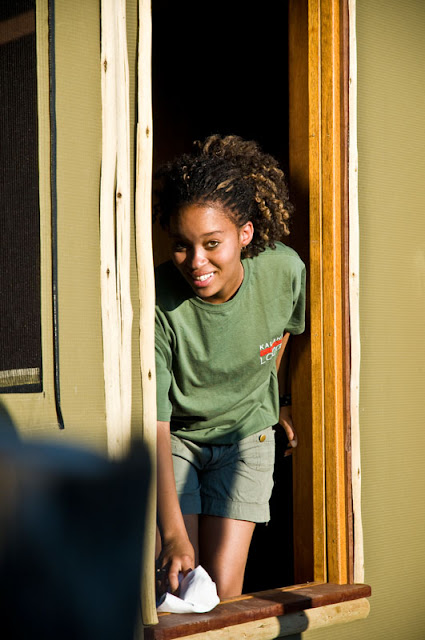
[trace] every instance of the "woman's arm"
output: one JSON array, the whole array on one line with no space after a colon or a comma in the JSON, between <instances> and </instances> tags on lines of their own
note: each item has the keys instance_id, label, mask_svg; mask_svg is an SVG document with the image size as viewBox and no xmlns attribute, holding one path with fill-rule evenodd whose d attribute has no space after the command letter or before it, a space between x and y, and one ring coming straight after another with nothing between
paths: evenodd
<instances>
[{"instance_id":1,"label":"woman's arm","mask_svg":"<svg viewBox=\"0 0 425 640\"><path fill-rule=\"evenodd\" d=\"M288 342L290 334L286 332L283 337L282 346L276 360L277 374L279 386L279 396L281 397L290 395L289 379L290 375L290 368ZM291 448L295 448L298 442L296 432L293 425L292 418L291 405L287 404L286 406L280 406L279 423L284 429L289 441L289 447L285 453L285 455L291 455Z\"/></svg>"},{"instance_id":2,"label":"woman's arm","mask_svg":"<svg viewBox=\"0 0 425 640\"><path fill-rule=\"evenodd\" d=\"M157 477L158 509L158 524L161 537L162 547L159 561L161 567L167 567L169 584L172 592L176 591L179 585L178 578L180 572L185 573L195 567L195 557L194 550L187 533L178 500L174 476L171 450L170 423L157 421Z\"/></svg>"}]
</instances>

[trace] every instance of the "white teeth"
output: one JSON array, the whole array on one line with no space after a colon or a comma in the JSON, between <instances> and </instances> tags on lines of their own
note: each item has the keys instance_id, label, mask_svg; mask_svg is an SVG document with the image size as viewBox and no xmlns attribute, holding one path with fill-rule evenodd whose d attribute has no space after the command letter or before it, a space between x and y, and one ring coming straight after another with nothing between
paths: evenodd
<instances>
[{"instance_id":1,"label":"white teeth","mask_svg":"<svg viewBox=\"0 0 425 640\"><path fill-rule=\"evenodd\" d=\"M198 281L204 281L211 277L214 274L212 273L209 273L201 276L193 278Z\"/></svg>"}]
</instances>

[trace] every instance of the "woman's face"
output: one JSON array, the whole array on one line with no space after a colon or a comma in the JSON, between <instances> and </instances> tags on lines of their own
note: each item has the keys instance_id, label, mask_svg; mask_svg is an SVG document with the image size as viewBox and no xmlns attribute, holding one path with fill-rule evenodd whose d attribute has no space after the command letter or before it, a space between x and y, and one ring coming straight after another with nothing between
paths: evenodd
<instances>
[{"instance_id":1,"label":"woman's face","mask_svg":"<svg viewBox=\"0 0 425 640\"><path fill-rule=\"evenodd\" d=\"M241 227L236 226L232 220L224 214L222 209L216 205L201 205L196 204L183 207L176 216L171 219L170 229L173 262L198 296L211 303L217 304L225 302L233 296L241 285L243 278L243 269L240 259L241 249L249 244L253 235L253 226L250 221Z\"/></svg>"}]
</instances>

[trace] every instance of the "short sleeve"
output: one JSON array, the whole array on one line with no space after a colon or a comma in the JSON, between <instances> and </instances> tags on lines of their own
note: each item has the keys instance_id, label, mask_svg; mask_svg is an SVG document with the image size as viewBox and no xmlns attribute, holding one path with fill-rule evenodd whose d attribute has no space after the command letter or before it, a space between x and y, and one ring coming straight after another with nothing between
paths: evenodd
<instances>
[{"instance_id":1,"label":"short sleeve","mask_svg":"<svg viewBox=\"0 0 425 640\"><path fill-rule=\"evenodd\" d=\"M292 281L293 299L293 311L285 330L290 333L295 335L300 334L305 330L305 313L306 291L306 272L305 267L301 260L299 262L299 268L295 270Z\"/></svg>"},{"instance_id":2,"label":"short sleeve","mask_svg":"<svg viewBox=\"0 0 425 640\"><path fill-rule=\"evenodd\" d=\"M155 315L155 350L156 372L157 404L157 420L166 422L170 420L172 412L172 405L169 398L169 392L171 384L172 375L171 373L172 355L170 343L165 328L165 319L160 311L157 307Z\"/></svg>"}]
</instances>

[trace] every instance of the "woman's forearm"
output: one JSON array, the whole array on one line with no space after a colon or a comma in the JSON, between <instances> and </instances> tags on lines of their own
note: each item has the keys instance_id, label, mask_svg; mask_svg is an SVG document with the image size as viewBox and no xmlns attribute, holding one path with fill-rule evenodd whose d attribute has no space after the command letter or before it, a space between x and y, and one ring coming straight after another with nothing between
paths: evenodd
<instances>
[{"instance_id":1,"label":"woman's forearm","mask_svg":"<svg viewBox=\"0 0 425 640\"><path fill-rule=\"evenodd\" d=\"M157 422L157 465L158 523L161 539L160 567L167 568L169 588L173 593L179 588L179 574L184 574L195 567L195 553L188 536L179 503L175 483L171 450L170 426L168 422Z\"/></svg>"},{"instance_id":2,"label":"woman's forearm","mask_svg":"<svg viewBox=\"0 0 425 640\"><path fill-rule=\"evenodd\" d=\"M168 539L180 535L186 534L186 531L177 495L174 476L171 450L170 423L158 421L157 426L157 453L158 523L162 539Z\"/></svg>"}]
</instances>

